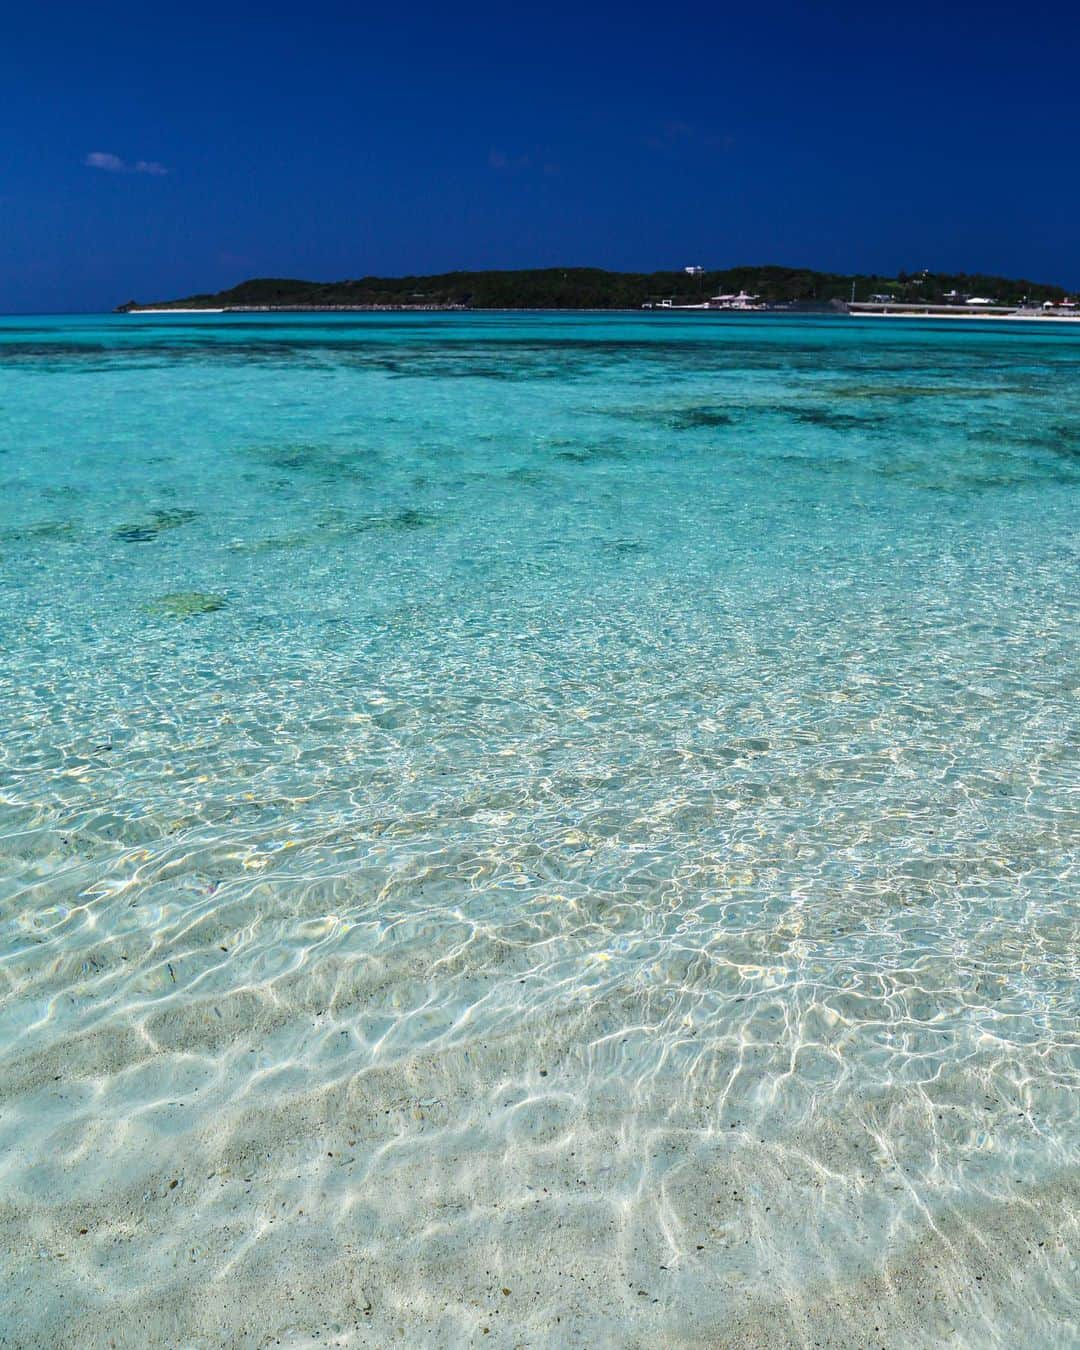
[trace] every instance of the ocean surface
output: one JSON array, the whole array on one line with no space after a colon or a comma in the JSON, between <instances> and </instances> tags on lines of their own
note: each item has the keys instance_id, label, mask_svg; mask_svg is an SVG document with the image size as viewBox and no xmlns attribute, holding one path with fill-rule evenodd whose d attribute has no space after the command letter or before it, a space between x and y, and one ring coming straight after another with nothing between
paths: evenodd
<instances>
[{"instance_id":1,"label":"ocean surface","mask_svg":"<svg viewBox=\"0 0 1080 1350\"><path fill-rule=\"evenodd\" d=\"M1043 1346L1080 1344L1080 777L1080 333L1073 329L747 316L431 315L15 318L0 321L0 1289L2 1346L524 1345L613 1346Z\"/></svg>"}]
</instances>

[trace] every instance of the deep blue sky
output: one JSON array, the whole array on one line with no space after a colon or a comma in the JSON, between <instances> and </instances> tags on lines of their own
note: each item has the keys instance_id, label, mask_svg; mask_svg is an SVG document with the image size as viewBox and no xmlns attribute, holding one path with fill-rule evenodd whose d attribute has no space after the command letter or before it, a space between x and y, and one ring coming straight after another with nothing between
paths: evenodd
<instances>
[{"instance_id":1,"label":"deep blue sky","mask_svg":"<svg viewBox=\"0 0 1080 1350\"><path fill-rule=\"evenodd\" d=\"M639 269L774 261L843 270L980 269L1080 286L1079 9L1074 2L835 4L672 2L646 7L594 3L490 4L240 3L24 3L4 0L0 68L0 311L91 309L221 287L255 274L331 278L466 268L577 264Z\"/></svg>"}]
</instances>

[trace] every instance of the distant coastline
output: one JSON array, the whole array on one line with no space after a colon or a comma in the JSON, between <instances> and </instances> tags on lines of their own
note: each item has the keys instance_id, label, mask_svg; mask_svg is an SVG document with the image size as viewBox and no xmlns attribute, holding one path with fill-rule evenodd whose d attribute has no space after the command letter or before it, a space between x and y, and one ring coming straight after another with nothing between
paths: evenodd
<instances>
[{"instance_id":1,"label":"distant coastline","mask_svg":"<svg viewBox=\"0 0 1080 1350\"><path fill-rule=\"evenodd\" d=\"M257 277L222 291L147 302L132 299L116 308L120 313L433 312L473 310L576 311L748 308L710 302L743 296L753 297L755 310L846 311L851 303L884 306L944 306L966 315L968 305L1010 310L1068 303L1068 289L1056 284L978 274L898 273L895 277L832 273L773 265L710 270L691 265L675 271L632 273L590 268L559 268L464 272L388 278L375 277L329 282Z\"/></svg>"},{"instance_id":2,"label":"distant coastline","mask_svg":"<svg viewBox=\"0 0 1080 1350\"><path fill-rule=\"evenodd\" d=\"M287 314L424 313L465 313L488 314L511 313L594 314L639 314L643 307L615 306L472 306L447 304L418 306L404 305L347 305L327 306L305 305L231 306L221 307L181 306L161 305L131 308L118 308L115 313L142 315L218 314L225 315ZM756 307L756 312L774 314L834 315L844 312L844 306L825 306L763 305ZM656 307L656 312L682 314L684 309Z\"/></svg>"},{"instance_id":3,"label":"distant coastline","mask_svg":"<svg viewBox=\"0 0 1080 1350\"><path fill-rule=\"evenodd\" d=\"M279 306L208 308L189 306L130 308L113 312L149 317L185 316L335 315L451 313L464 314L637 315L643 312L642 308L522 307L418 306L372 306ZM758 317L840 318L938 321L966 323L1020 323L1063 326L1080 325L1080 314L1045 313L1035 310L1014 310L1004 313L988 313L968 310L859 311L840 304L830 308L779 306L760 306L752 312ZM647 307L646 313L686 315L687 310ZM748 311L714 309L706 312L726 318Z\"/></svg>"}]
</instances>

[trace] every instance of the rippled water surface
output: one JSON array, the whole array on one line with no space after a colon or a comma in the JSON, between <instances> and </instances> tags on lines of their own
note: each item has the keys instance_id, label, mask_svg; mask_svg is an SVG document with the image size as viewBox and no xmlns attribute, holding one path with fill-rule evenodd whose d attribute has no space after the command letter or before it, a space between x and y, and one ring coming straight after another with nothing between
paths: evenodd
<instances>
[{"instance_id":1,"label":"rippled water surface","mask_svg":"<svg viewBox=\"0 0 1080 1350\"><path fill-rule=\"evenodd\" d=\"M1067 331L745 317L428 315L423 317L3 320L0 324L0 1277L2 1345L430 1345L1075 1345L1080 1314L1077 765L1080 335Z\"/></svg>"}]
</instances>

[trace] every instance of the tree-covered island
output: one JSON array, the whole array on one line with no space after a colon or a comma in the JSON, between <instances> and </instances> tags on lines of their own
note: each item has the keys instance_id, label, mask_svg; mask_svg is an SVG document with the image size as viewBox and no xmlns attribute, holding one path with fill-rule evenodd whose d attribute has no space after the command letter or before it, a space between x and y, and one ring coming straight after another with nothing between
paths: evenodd
<instances>
[{"instance_id":1,"label":"tree-covered island","mask_svg":"<svg viewBox=\"0 0 1080 1350\"><path fill-rule=\"evenodd\" d=\"M131 300L117 309L126 313L144 309L309 310L340 309L637 309L651 302L696 303L718 293L748 292L769 305L825 308L851 300L887 298L900 302L951 303L976 295L1004 305L1061 300L1067 290L1059 285L979 274L899 273L894 277L842 274L771 265L738 267L718 270L690 268L649 273L618 272L586 267L452 272L429 276L373 277L327 282L272 278L255 278L223 291L148 303Z\"/></svg>"}]
</instances>

